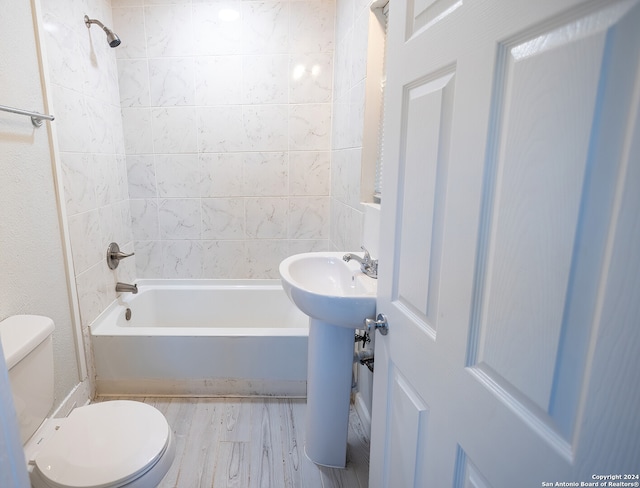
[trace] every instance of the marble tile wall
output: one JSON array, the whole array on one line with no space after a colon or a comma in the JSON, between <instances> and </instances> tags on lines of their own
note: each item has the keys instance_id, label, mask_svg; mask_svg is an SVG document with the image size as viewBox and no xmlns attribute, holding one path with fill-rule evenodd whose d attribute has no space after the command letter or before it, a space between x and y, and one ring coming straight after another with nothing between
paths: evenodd
<instances>
[{"instance_id":1,"label":"marble tile wall","mask_svg":"<svg viewBox=\"0 0 640 488\"><path fill-rule=\"evenodd\" d=\"M330 219L330 249L335 250L359 251L362 244L364 209L361 203L361 165L364 118L366 69L370 0L336 0L336 23L334 71L334 90L332 110L333 115Z\"/></svg>"},{"instance_id":2,"label":"marble tile wall","mask_svg":"<svg viewBox=\"0 0 640 488\"><path fill-rule=\"evenodd\" d=\"M123 41L116 54L132 223L138 278L278 278L278 262L292 253L329 249L330 178L335 0L248 1L230 0L208 1L112 0L113 26Z\"/></svg>"},{"instance_id":3,"label":"marble tile wall","mask_svg":"<svg viewBox=\"0 0 640 488\"><path fill-rule=\"evenodd\" d=\"M94 0L65 1L41 0L44 49L51 90L50 96L55 117L52 127L56 138L62 173L62 185L72 251L72 256L83 330L86 338L89 324L116 298L115 282L135 279L134 257L124 261L116 272L108 269L105 260L106 249L110 241L117 241L125 251L133 251L133 237L128 199L127 171L120 108L115 51L108 46L104 32L97 25L88 30L83 21L84 14L100 20L108 26L112 25L110 1ZM88 355L91 348L85 348Z\"/></svg>"}]
</instances>

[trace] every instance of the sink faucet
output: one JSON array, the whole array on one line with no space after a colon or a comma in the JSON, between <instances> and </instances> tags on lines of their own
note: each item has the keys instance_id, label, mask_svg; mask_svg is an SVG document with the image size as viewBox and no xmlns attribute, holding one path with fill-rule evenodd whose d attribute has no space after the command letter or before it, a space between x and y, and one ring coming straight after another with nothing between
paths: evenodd
<instances>
[{"instance_id":1,"label":"sink faucet","mask_svg":"<svg viewBox=\"0 0 640 488\"><path fill-rule=\"evenodd\" d=\"M130 292L137 295L138 291L137 284L132 285L120 282L116 282L116 292Z\"/></svg>"},{"instance_id":2,"label":"sink faucet","mask_svg":"<svg viewBox=\"0 0 640 488\"><path fill-rule=\"evenodd\" d=\"M362 258L357 255L350 253L348 253L343 256L343 261L348 262L352 259L360 263L361 271L371 278L377 279L378 260L372 260L370 254L364 246L361 246L361 248L364 252L364 256Z\"/></svg>"}]
</instances>

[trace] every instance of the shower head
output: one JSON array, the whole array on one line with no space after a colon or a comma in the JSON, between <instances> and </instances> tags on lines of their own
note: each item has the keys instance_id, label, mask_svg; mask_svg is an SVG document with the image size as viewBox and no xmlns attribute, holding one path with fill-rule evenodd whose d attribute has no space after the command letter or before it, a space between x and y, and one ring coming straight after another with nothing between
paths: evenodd
<instances>
[{"instance_id":1,"label":"shower head","mask_svg":"<svg viewBox=\"0 0 640 488\"><path fill-rule=\"evenodd\" d=\"M107 36L107 40L110 47L114 48L120 45L121 41L119 37L110 29L103 24L103 23L96 19L90 19L86 14L84 17L84 21L87 27L87 28L91 28L91 24L96 24L103 29Z\"/></svg>"},{"instance_id":2,"label":"shower head","mask_svg":"<svg viewBox=\"0 0 640 488\"><path fill-rule=\"evenodd\" d=\"M121 40L120 39L114 32L109 29L105 27L104 30L105 31L107 35L107 39L110 46L110 47L114 48L120 45L121 44Z\"/></svg>"}]
</instances>

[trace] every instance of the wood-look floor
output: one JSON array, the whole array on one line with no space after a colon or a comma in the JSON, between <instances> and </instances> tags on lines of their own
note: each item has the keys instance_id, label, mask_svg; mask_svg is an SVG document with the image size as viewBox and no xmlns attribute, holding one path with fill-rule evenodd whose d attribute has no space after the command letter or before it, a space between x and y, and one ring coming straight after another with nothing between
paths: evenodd
<instances>
[{"instance_id":1,"label":"wood-look floor","mask_svg":"<svg viewBox=\"0 0 640 488\"><path fill-rule=\"evenodd\" d=\"M304 420L306 408L306 400L259 398L183 398L127 397L132 400L142 401L157 408L164 414L174 433L176 444L176 459L158 488L226 488L368 488L369 441L355 412L351 409L348 438L347 463L346 469L334 469L316 466L304 455ZM101 397L95 401L107 401L115 398Z\"/></svg>"}]
</instances>

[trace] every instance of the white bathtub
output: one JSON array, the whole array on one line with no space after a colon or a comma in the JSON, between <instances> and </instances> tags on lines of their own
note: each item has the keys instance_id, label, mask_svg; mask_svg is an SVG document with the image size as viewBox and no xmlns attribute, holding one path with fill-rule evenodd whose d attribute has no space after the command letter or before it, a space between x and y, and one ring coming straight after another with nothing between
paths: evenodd
<instances>
[{"instance_id":1,"label":"white bathtub","mask_svg":"<svg viewBox=\"0 0 640 488\"><path fill-rule=\"evenodd\" d=\"M123 293L90 327L95 364L97 393L101 395L129 395L241 396L258 395L303 397L306 393L308 318L289 301L278 280L138 280L139 294ZM130 320L126 319L126 309L132 311Z\"/></svg>"}]
</instances>

